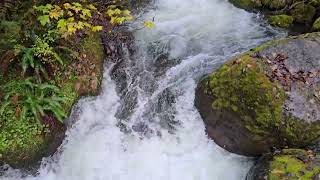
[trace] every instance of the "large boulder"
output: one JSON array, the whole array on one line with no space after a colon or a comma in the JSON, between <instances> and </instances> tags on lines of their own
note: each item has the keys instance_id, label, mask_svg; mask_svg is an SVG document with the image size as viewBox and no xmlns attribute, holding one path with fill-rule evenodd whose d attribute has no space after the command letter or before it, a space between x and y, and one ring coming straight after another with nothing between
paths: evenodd
<instances>
[{"instance_id":1,"label":"large boulder","mask_svg":"<svg viewBox=\"0 0 320 180\"><path fill-rule=\"evenodd\" d=\"M265 155L258 160L250 170L247 175L246 180L266 180L266 179L270 180L299 179L310 179L318 180L320 177L320 159L318 155L314 152L300 149L285 149L280 152L273 154L269 154Z\"/></svg>"},{"instance_id":2,"label":"large boulder","mask_svg":"<svg viewBox=\"0 0 320 180\"><path fill-rule=\"evenodd\" d=\"M256 156L268 152L274 148L282 148L287 146L293 148L300 148L314 143L320 136L320 37L320 33L314 33L306 35L279 40L269 42L227 62L220 68L199 83L196 93L195 103L205 123L208 134L218 144L231 152L243 155Z\"/></svg>"}]
</instances>

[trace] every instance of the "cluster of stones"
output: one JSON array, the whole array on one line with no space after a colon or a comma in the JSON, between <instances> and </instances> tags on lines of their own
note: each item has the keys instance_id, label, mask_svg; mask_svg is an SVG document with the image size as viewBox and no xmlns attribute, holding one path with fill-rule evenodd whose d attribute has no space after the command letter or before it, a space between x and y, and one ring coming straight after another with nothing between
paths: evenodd
<instances>
[{"instance_id":1,"label":"cluster of stones","mask_svg":"<svg viewBox=\"0 0 320 180\"><path fill-rule=\"evenodd\" d=\"M278 26L284 28L288 28L296 24L304 25L308 27L313 31L320 31L320 11L319 13L320 1L318 0L231 0L229 1L238 7L248 10L260 10L264 12L268 15L268 20L271 25Z\"/></svg>"}]
</instances>

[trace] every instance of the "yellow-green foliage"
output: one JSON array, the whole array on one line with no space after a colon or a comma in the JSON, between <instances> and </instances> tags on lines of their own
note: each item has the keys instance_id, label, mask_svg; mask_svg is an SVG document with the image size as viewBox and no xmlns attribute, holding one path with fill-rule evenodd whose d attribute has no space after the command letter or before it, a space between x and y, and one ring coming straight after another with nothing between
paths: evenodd
<instances>
[{"instance_id":1,"label":"yellow-green foliage","mask_svg":"<svg viewBox=\"0 0 320 180\"><path fill-rule=\"evenodd\" d=\"M98 17L102 17L107 20L108 18L111 25L120 25L124 23L133 19L130 11L126 9L122 10L113 5L108 6L107 11L104 13L100 12L93 4L85 5L81 4L77 2L71 3L65 3L62 5L54 5L48 4L44 6L35 6L34 9L40 14L37 19L43 27L44 26L54 23L54 24L59 32L64 38L75 33L80 30L84 31L95 32L103 30L103 26L94 24L94 16Z\"/></svg>"},{"instance_id":2,"label":"yellow-green foliage","mask_svg":"<svg viewBox=\"0 0 320 180\"><path fill-rule=\"evenodd\" d=\"M273 128L279 126L281 118L282 108L285 96L283 91L276 83L272 83L265 74L264 71L256 61L258 60L252 58L248 55L245 55L224 65L209 77L209 85L211 93L214 98L213 107L215 109L223 109L227 111L232 111L238 114L245 123L247 129L260 135L267 135L264 133L270 133Z\"/></svg>"},{"instance_id":3,"label":"yellow-green foliage","mask_svg":"<svg viewBox=\"0 0 320 180\"><path fill-rule=\"evenodd\" d=\"M298 149L287 149L280 155L276 155L273 159L270 164L270 170L268 176L268 180L310 180L314 178L314 176L320 173L320 168L319 164L313 164L309 160L310 153L309 155L308 152ZM303 162L303 160L305 160L308 162Z\"/></svg>"},{"instance_id":4,"label":"yellow-green foliage","mask_svg":"<svg viewBox=\"0 0 320 180\"><path fill-rule=\"evenodd\" d=\"M115 6L109 6L107 11L106 14L110 19L110 23L113 24L122 24L127 21L129 21L133 19L133 16L132 16L130 11L128 10L121 10Z\"/></svg>"},{"instance_id":5,"label":"yellow-green foliage","mask_svg":"<svg viewBox=\"0 0 320 180\"><path fill-rule=\"evenodd\" d=\"M65 3L62 5L53 5L49 4L40 6L35 6L34 9L40 14L37 19L43 27L44 26L54 23L59 33L64 37L74 34L78 30L86 30L95 32L100 31L104 28L99 25L95 25L92 23L93 15L99 15L101 14L93 4L90 4L86 6L76 2L71 3Z\"/></svg>"},{"instance_id":6,"label":"yellow-green foliage","mask_svg":"<svg viewBox=\"0 0 320 180\"><path fill-rule=\"evenodd\" d=\"M28 160L35 159L42 156L39 152L42 152L45 147L45 143L43 131L45 130L45 127L33 122L36 120L27 121L23 121L16 119L13 115L9 113L4 116L0 116L0 160L5 162L13 166L18 166L24 164L31 163L35 163Z\"/></svg>"}]
</instances>

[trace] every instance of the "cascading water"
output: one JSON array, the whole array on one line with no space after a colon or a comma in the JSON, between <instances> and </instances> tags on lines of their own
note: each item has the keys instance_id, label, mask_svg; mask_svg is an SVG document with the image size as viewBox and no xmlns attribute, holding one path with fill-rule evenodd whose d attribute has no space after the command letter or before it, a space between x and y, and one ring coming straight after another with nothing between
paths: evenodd
<instances>
[{"instance_id":1,"label":"cascading water","mask_svg":"<svg viewBox=\"0 0 320 180\"><path fill-rule=\"evenodd\" d=\"M2 176L0 180L159 180L171 180L182 179L186 180L243 179L251 165L250 159L231 154L220 148L206 136L204 125L199 114L194 106L194 97L196 85L200 78L216 68L229 58L275 36L279 33L267 27L257 16L235 8L224 0L157 0L154 10L144 15L145 20L154 18L156 26L153 30L144 29L135 31L137 51L134 57L124 59L120 71L125 74L123 79L116 79L115 65L106 63L102 91L98 97L82 99L78 104L78 119L68 131L66 139L56 157L44 160L37 176L33 177L21 177L19 170L8 169ZM125 85L121 85L121 81L125 81Z\"/></svg>"}]
</instances>

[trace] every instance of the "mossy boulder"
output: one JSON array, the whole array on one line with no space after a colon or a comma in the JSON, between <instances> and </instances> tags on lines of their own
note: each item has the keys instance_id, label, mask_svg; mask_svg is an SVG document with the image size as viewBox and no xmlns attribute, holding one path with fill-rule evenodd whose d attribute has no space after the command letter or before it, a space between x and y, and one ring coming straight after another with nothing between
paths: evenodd
<instances>
[{"instance_id":1,"label":"mossy boulder","mask_svg":"<svg viewBox=\"0 0 320 180\"><path fill-rule=\"evenodd\" d=\"M295 22L300 23L306 23L304 24L312 23L313 17L315 16L316 12L316 8L309 4L305 4L301 3L297 5L290 11L290 13L294 19Z\"/></svg>"},{"instance_id":2,"label":"mossy boulder","mask_svg":"<svg viewBox=\"0 0 320 180\"><path fill-rule=\"evenodd\" d=\"M247 10L253 10L258 4L253 0L228 0L237 7L240 8Z\"/></svg>"},{"instance_id":3,"label":"mossy boulder","mask_svg":"<svg viewBox=\"0 0 320 180\"><path fill-rule=\"evenodd\" d=\"M294 148L304 147L314 143L320 136L320 72L320 50L320 33L315 33L286 39L272 41L262 45L244 54L229 61L222 66L199 83L196 93L195 103L205 123L208 134L215 142L229 151L243 155L256 156L269 151L275 147L280 148L287 146Z\"/></svg>"},{"instance_id":4,"label":"mossy boulder","mask_svg":"<svg viewBox=\"0 0 320 180\"><path fill-rule=\"evenodd\" d=\"M315 31L320 31L320 17L318 18L317 18L313 25L312 29Z\"/></svg>"},{"instance_id":5,"label":"mossy boulder","mask_svg":"<svg viewBox=\"0 0 320 180\"><path fill-rule=\"evenodd\" d=\"M299 149L283 149L282 151L275 154L268 154L259 159L255 164L250 170L246 178L248 180L282 180L286 179L295 180L300 180L298 179L306 180L319 179L320 171L320 156L314 152L309 150L310 151Z\"/></svg>"},{"instance_id":6,"label":"mossy boulder","mask_svg":"<svg viewBox=\"0 0 320 180\"><path fill-rule=\"evenodd\" d=\"M283 28L287 28L291 26L293 24L293 20L294 20L292 16L284 15L273 15L275 16L270 16L268 19L268 21L271 25Z\"/></svg>"}]
</instances>

